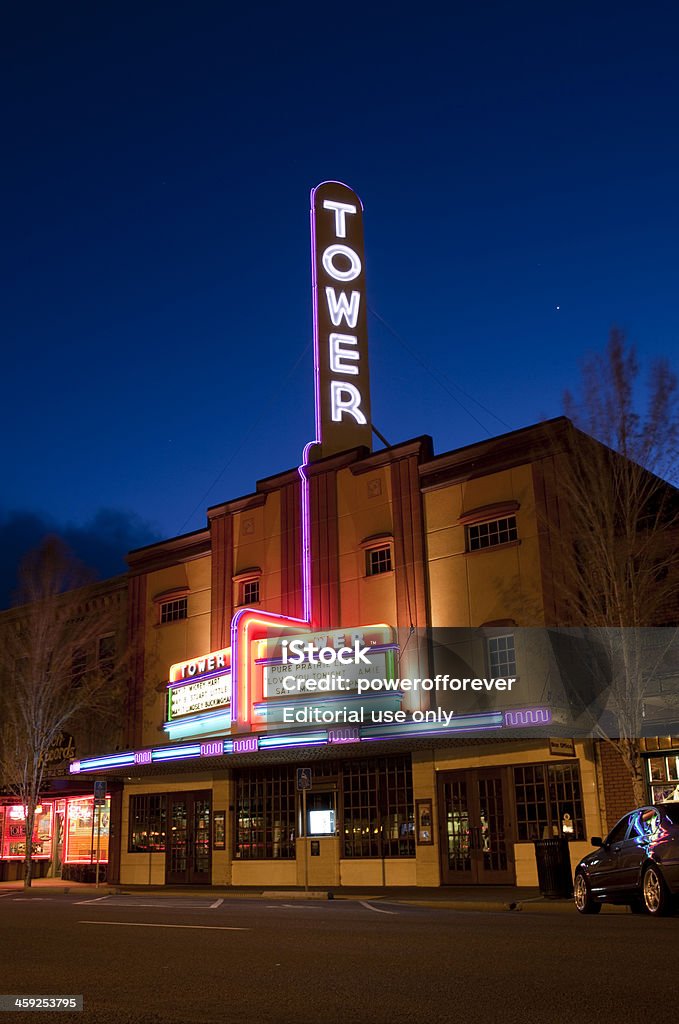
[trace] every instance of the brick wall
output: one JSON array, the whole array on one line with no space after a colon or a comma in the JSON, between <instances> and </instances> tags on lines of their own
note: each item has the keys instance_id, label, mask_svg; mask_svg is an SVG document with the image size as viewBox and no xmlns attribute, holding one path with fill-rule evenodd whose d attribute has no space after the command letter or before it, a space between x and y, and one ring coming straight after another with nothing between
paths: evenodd
<instances>
[{"instance_id":1,"label":"brick wall","mask_svg":"<svg viewBox=\"0 0 679 1024\"><path fill-rule=\"evenodd\" d=\"M622 759L616 750L609 743L603 742L599 745L607 824L608 830L627 812L635 807L635 803L631 779Z\"/></svg>"}]
</instances>

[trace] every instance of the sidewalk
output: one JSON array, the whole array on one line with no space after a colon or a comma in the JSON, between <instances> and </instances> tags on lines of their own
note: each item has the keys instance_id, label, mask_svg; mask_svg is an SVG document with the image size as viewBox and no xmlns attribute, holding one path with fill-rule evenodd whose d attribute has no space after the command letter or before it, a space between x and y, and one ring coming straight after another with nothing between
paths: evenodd
<instances>
[{"instance_id":1,"label":"sidewalk","mask_svg":"<svg viewBox=\"0 0 679 1024\"><path fill-rule=\"evenodd\" d=\"M155 897L176 899L181 897L196 898L201 896L214 899L319 900L380 901L416 906L472 912L496 912L557 913L577 914L572 899L544 899L537 888L525 888L505 886L420 888L414 887L351 887L306 891L299 887L292 889L254 887L240 888L213 886L145 886L100 884L63 881L59 879L42 878L32 881L31 894L44 897L50 894L77 893L89 894L93 897L111 895L136 895L151 894ZM0 882L0 894L10 891L23 891L21 881ZM630 913L627 907L603 906L603 913Z\"/></svg>"}]
</instances>

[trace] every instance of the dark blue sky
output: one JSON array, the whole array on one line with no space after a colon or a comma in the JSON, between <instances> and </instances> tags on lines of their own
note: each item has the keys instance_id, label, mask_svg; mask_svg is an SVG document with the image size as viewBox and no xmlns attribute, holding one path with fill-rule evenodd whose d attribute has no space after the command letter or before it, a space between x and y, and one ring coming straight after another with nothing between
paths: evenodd
<instances>
[{"instance_id":1,"label":"dark blue sky","mask_svg":"<svg viewBox=\"0 0 679 1024\"><path fill-rule=\"evenodd\" d=\"M201 527L207 505L253 490L256 479L296 464L313 424L308 198L310 187L327 178L345 180L364 201L373 421L392 443L427 431L440 452L560 413L563 388L576 385L581 357L605 346L611 324L620 325L645 359L678 352L677 238L679 14L674 3L565 3L304 5L144 2L131 4L30 3L5 6L2 25L3 127L2 193L3 487L0 496L0 545L21 547L27 522L67 528L83 548L104 530L111 550Z\"/></svg>"}]
</instances>

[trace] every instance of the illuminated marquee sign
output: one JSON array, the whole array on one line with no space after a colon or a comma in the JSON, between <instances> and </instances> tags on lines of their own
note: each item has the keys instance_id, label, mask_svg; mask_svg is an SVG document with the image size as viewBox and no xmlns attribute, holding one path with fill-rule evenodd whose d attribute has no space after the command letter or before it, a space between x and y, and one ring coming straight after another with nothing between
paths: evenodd
<instances>
[{"instance_id":1,"label":"illuminated marquee sign","mask_svg":"<svg viewBox=\"0 0 679 1024\"><path fill-rule=\"evenodd\" d=\"M169 720L175 720L180 717L218 708L229 706L231 702L231 674L229 673L170 688L169 693Z\"/></svg>"},{"instance_id":2,"label":"illuminated marquee sign","mask_svg":"<svg viewBox=\"0 0 679 1024\"><path fill-rule=\"evenodd\" d=\"M231 661L231 652L228 648L172 665L170 669L168 686L166 731L173 740L223 731L231 727L232 684Z\"/></svg>"},{"instance_id":3,"label":"illuminated marquee sign","mask_svg":"<svg viewBox=\"0 0 679 1024\"><path fill-rule=\"evenodd\" d=\"M348 186L338 182L324 182L311 192L312 247L312 277L314 320L316 419L317 438L321 449L314 454L324 456L362 445L371 447L372 434L370 409L362 206L360 199Z\"/></svg>"}]
</instances>

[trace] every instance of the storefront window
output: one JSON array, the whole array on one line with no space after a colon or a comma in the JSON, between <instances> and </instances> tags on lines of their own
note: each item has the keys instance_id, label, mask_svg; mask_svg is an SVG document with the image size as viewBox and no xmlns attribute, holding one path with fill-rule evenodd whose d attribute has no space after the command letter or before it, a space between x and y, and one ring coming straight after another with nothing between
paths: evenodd
<instances>
[{"instance_id":1,"label":"storefront window","mask_svg":"<svg viewBox=\"0 0 679 1024\"><path fill-rule=\"evenodd\" d=\"M130 797L129 814L129 836L128 851L133 853L164 852L166 839L166 794L138 794Z\"/></svg>"},{"instance_id":2,"label":"storefront window","mask_svg":"<svg viewBox=\"0 0 679 1024\"><path fill-rule=\"evenodd\" d=\"M520 766L513 768L514 778L518 841L529 841L556 836L582 840L585 835L579 767L575 762L557 762L553 763Z\"/></svg>"},{"instance_id":3,"label":"storefront window","mask_svg":"<svg viewBox=\"0 0 679 1024\"><path fill-rule=\"evenodd\" d=\"M99 816L94 804L94 796L67 799L66 806L65 839L64 863L72 864L83 863L97 863L97 850L99 850L99 863L108 863L108 857L110 822L110 800L108 796Z\"/></svg>"},{"instance_id":4,"label":"storefront window","mask_svg":"<svg viewBox=\"0 0 679 1024\"><path fill-rule=\"evenodd\" d=\"M654 756L648 759L648 779L650 784L651 798L654 803L659 803L679 801L679 754L674 752L669 754L658 756Z\"/></svg>"},{"instance_id":5,"label":"storefront window","mask_svg":"<svg viewBox=\"0 0 679 1024\"><path fill-rule=\"evenodd\" d=\"M347 858L370 857L415 857L414 807L410 756L362 761L347 761L342 765L343 793L343 856Z\"/></svg>"},{"instance_id":6,"label":"storefront window","mask_svg":"<svg viewBox=\"0 0 679 1024\"><path fill-rule=\"evenodd\" d=\"M22 804L6 806L0 810L0 858L5 859L24 859L26 852L26 823L25 808ZM52 855L53 825L53 804L44 802L37 806L34 819L32 856L36 859L50 859Z\"/></svg>"},{"instance_id":7,"label":"storefront window","mask_svg":"<svg viewBox=\"0 0 679 1024\"><path fill-rule=\"evenodd\" d=\"M272 766L265 769L250 771L236 776L236 840L235 857L243 859L295 859L295 816L296 776L293 768L286 766Z\"/></svg>"}]
</instances>

